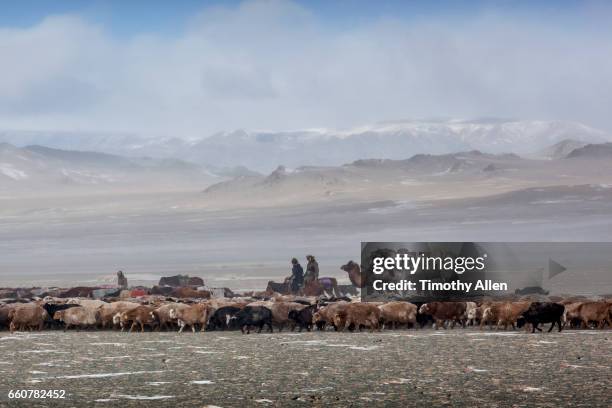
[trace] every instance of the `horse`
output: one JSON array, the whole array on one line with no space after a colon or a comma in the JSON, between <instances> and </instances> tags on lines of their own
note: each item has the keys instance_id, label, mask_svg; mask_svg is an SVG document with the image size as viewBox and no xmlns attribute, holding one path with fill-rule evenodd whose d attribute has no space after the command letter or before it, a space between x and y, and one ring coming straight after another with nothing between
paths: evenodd
<instances>
[{"instance_id":1,"label":"horse","mask_svg":"<svg viewBox=\"0 0 612 408\"><path fill-rule=\"evenodd\" d=\"M317 281L307 282L306 281L304 287L296 294L306 296L318 296L322 295L331 296L339 296L338 284L336 279L332 277L321 277ZM275 292L284 295L292 294L290 279L287 278L283 283L273 282L275 281L269 281L265 292L270 295Z\"/></svg>"},{"instance_id":2,"label":"horse","mask_svg":"<svg viewBox=\"0 0 612 408\"><path fill-rule=\"evenodd\" d=\"M338 288L338 284L336 279L332 277L322 277L315 281L306 282L303 290L305 296L317 296L324 295L328 297L332 296L335 297L340 296Z\"/></svg>"}]
</instances>

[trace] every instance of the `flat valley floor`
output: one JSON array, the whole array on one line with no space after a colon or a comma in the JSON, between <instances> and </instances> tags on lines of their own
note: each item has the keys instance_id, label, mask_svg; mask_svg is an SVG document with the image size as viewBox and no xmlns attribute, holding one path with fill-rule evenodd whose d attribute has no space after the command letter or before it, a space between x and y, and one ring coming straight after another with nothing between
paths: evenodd
<instances>
[{"instance_id":1,"label":"flat valley floor","mask_svg":"<svg viewBox=\"0 0 612 408\"><path fill-rule=\"evenodd\" d=\"M239 332L173 333L133 333L85 331L26 333L0 333L0 406L129 407L133 406L220 407L307 407L311 406L366 407L414 406L493 407L609 407L612 365L612 330L569 330L559 333L528 334L522 332L468 329L450 330L396 330L377 333L289 332L243 335ZM66 390L66 400L8 400L9 389Z\"/></svg>"}]
</instances>

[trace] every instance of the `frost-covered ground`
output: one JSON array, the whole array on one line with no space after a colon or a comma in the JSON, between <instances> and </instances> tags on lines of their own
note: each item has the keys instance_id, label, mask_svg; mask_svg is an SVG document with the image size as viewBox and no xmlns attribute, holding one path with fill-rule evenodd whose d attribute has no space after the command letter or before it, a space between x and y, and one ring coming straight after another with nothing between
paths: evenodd
<instances>
[{"instance_id":1,"label":"frost-covered ground","mask_svg":"<svg viewBox=\"0 0 612 408\"><path fill-rule=\"evenodd\" d=\"M0 406L6 406L9 389L66 389L66 398L60 406L186 406L255 407L278 406L480 406L599 407L610 406L610 373L612 369L612 331L568 331L542 334L464 329L441 331L427 329L390 331L379 333L283 333L242 335L238 332L212 332L180 335L173 333L59 332L0 334ZM10 406L57 406L57 401L11 401Z\"/></svg>"}]
</instances>

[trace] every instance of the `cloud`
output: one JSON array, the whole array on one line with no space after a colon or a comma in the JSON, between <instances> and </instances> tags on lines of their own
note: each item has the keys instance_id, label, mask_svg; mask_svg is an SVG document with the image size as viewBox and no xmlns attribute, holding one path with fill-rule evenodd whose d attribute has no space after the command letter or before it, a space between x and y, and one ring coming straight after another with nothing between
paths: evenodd
<instances>
[{"instance_id":1,"label":"cloud","mask_svg":"<svg viewBox=\"0 0 612 408\"><path fill-rule=\"evenodd\" d=\"M612 101L612 32L604 23L610 10L586 8L581 16L553 15L547 17L486 11L475 16L403 18L384 17L336 26L297 4L286 1L248 1L235 6L207 8L187 22L181 35L163 36L151 32L120 39L107 29L78 16L50 16L33 27L16 29L0 28L0 122L3 128L115 130L183 136L199 136L234 128L285 129L328 126L344 127L382 120L425 117L473 117L488 116L575 120L612 130L612 120L608 111Z\"/></svg>"}]
</instances>

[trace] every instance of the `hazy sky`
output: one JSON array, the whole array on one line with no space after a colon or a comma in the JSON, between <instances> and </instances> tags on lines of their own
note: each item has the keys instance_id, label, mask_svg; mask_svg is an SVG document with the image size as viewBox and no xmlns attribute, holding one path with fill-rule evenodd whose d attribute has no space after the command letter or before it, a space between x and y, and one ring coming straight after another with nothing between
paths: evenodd
<instances>
[{"instance_id":1,"label":"hazy sky","mask_svg":"<svg viewBox=\"0 0 612 408\"><path fill-rule=\"evenodd\" d=\"M164 2L146 1L88 2L27 0L4 6L0 18L0 129L127 131L182 136L203 136L219 130L246 129L288 129L310 127L346 127L387 120L434 117L474 118L484 116L575 120L610 131L612 127L612 9L607 2L486 2L434 1L420 2L326 1Z\"/></svg>"}]
</instances>

